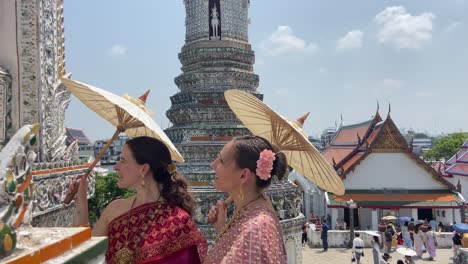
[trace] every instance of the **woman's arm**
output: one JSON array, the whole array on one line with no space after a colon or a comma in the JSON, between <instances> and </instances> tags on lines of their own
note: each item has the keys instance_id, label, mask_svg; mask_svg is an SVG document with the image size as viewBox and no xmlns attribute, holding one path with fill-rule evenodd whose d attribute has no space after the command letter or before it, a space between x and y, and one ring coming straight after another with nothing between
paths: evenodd
<instances>
[{"instance_id":1,"label":"woman's arm","mask_svg":"<svg viewBox=\"0 0 468 264\"><path fill-rule=\"evenodd\" d=\"M81 178L78 183L76 181L72 183L70 187L70 191L73 192L75 188L78 188L77 196L75 202L75 206L76 206L74 215L73 220L73 226L85 226L89 225L88 214L87 188L87 177L81 174Z\"/></svg>"}]
</instances>

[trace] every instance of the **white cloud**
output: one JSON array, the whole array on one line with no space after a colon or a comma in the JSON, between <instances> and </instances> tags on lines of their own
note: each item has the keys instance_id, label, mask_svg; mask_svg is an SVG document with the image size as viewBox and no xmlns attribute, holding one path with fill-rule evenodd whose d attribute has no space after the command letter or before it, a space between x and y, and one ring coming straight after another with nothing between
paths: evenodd
<instances>
[{"instance_id":1,"label":"white cloud","mask_svg":"<svg viewBox=\"0 0 468 264\"><path fill-rule=\"evenodd\" d=\"M390 95L398 92L405 86L405 82L401 80L393 79L385 79L378 83L378 88L383 94Z\"/></svg>"},{"instance_id":2,"label":"white cloud","mask_svg":"<svg viewBox=\"0 0 468 264\"><path fill-rule=\"evenodd\" d=\"M364 34L362 31L358 30L355 30L347 32L347 34L337 41L336 50L340 52L340 51L344 51L354 49L361 48L362 46L362 39Z\"/></svg>"},{"instance_id":3,"label":"white cloud","mask_svg":"<svg viewBox=\"0 0 468 264\"><path fill-rule=\"evenodd\" d=\"M107 52L107 53L109 56L118 57L125 56L127 52L127 48L123 45L118 44L114 44Z\"/></svg>"},{"instance_id":4,"label":"white cloud","mask_svg":"<svg viewBox=\"0 0 468 264\"><path fill-rule=\"evenodd\" d=\"M446 27L445 32L451 32L456 30L462 26L463 24L464 23L460 22L456 21L458 22L454 22L450 24L450 25Z\"/></svg>"},{"instance_id":5,"label":"white cloud","mask_svg":"<svg viewBox=\"0 0 468 264\"><path fill-rule=\"evenodd\" d=\"M314 43L308 43L304 40L295 35L292 30L289 26L279 26L277 30L271 34L271 35L268 39L264 40L260 43L260 49L266 53L273 56L278 55L287 55L299 53L314 53L318 50L318 46Z\"/></svg>"},{"instance_id":6,"label":"white cloud","mask_svg":"<svg viewBox=\"0 0 468 264\"><path fill-rule=\"evenodd\" d=\"M386 9L375 16L374 21L381 27L377 35L379 43L395 45L398 48L418 49L422 46L424 42L431 40L432 36L433 22L435 15L431 13L425 12L418 16L414 16L408 13L404 7L400 6L395 6L391 7L387 7Z\"/></svg>"}]
</instances>

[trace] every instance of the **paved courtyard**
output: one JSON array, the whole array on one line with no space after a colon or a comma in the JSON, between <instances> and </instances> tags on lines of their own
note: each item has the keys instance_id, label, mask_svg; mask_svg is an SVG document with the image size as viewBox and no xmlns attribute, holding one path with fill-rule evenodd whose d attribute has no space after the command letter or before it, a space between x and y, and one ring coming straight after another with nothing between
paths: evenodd
<instances>
[{"instance_id":1,"label":"paved courtyard","mask_svg":"<svg viewBox=\"0 0 468 264\"><path fill-rule=\"evenodd\" d=\"M351 249L335 248L329 248L328 252L324 252L319 248L315 248L303 247L303 263L306 264L308 263L313 264L334 264L351 263ZM429 261L429 256L426 252L421 260L417 258L415 262L420 264L425 263L449 264L453 263L450 257L452 257L452 249L437 249L437 256L434 261ZM372 249L366 248L364 251L365 256L361 260L361 264L373 264ZM391 254L392 258L388 262L393 264L397 262L398 259L403 259L401 255L394 250Z\"/></svg>"}]
</instances>

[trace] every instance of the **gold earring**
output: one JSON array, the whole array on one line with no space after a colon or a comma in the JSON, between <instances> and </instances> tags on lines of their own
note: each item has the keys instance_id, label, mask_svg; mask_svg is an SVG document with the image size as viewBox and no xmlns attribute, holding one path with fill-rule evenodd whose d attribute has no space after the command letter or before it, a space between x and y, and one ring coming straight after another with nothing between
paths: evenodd
<instances>
[{"instance_id":1,"label":"gold earring","mask_svg":"<svg viewBox=\"0 0 468 264\"><path fill-rule=\"evenodd\" d=\"M141 174L142 181L141 182L141 187L145 187L145 183L144 176L145 175Z\"/></svg>"},{"instance_id":2,"label":"gold earring","mask_svg":"<svg viewBox=\"0 0 468 264\"><path fill-rule=\"evenodd\" d=\"M242 187L242 183L240 186L240 190L238 196L239 200L243 201L244 197L243 188Z\"/></svg>"}]
</instances>

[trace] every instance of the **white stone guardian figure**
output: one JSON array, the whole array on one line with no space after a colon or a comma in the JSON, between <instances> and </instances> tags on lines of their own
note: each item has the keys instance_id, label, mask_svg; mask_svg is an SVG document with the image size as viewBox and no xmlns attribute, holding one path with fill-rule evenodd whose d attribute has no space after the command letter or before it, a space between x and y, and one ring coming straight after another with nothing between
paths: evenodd
<instances>
[{"instance_id":1,"label":"white stone guardian figure","mask_svg":"<svg viewBox=\"0 0 468 264\"><path fill-rule=\"evenodd\" d=\"M213 38L219 39L219 34L218 30L219 22L219 14L217 10L216 5L214 5L212 9L212 14L211 23L213 35Z\"/></svg>"}]
</instances>

